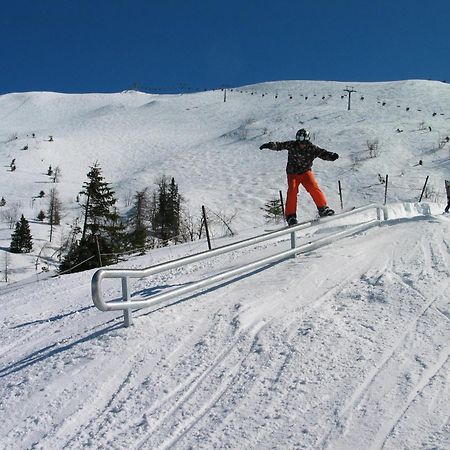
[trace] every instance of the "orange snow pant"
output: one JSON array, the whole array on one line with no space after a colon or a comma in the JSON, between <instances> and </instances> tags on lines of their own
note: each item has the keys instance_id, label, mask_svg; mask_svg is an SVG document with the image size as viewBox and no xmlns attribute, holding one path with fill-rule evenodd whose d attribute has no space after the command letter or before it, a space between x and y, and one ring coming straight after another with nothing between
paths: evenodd
<instances>
[{"instance_id":1,"label":"orange snow pant","mask_svg":"<svg viewBox=\"0 0 450 450\"><path fill-rule=\"evenodd\" d=\"M327 201L314 176L313 172L310 170L301 174L287 174L288 184L287 197L285 211L286 218L292 215L296 215L297 205L297 198L299 186L301 183L310 195L318 208L322 207L327 205Z\"/></svg>"}]
</instances>

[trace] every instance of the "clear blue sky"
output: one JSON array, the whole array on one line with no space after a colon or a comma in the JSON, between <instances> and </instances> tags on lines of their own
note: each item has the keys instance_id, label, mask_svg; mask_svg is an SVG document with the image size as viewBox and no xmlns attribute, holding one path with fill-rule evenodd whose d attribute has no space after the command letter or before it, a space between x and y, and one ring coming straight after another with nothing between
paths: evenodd
<instances>
[{"instance_id":1,"label":"clear blue sky","mask_svg":"<svg viewBox=\"0 0 450 450\"><path fill-rule=\"evenodd\" d=\"M418 78L450 81L450 0L297 0L4 0L1 4L0 27L0 93L37 90L68 92L116 92L129 88L136 82L145 89L157 88L170 91L183 85L187 88L201 89L249 84L264 81L300 79L354 81L380 81Z\"/></svg>"}]
</instances>

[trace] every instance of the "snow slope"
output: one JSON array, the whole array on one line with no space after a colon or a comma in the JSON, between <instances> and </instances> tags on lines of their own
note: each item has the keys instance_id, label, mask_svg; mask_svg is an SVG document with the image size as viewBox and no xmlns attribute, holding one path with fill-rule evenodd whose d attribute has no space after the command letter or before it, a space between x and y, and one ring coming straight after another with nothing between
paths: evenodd
<instances>
[{"instance_id":1,"label":"snow slope","mask_svg":"<svg viewBox=\"0 0 450 450\"><path fill-rule=\"evenodd\" d=\"M31 448L49 449L70 448L146 449L163 448L280 448L377 449L450 448L450 357L450 257L448 241L450 221L443 216L418 216L405 222L394 220L381 227L241 278L239 282L219 286L171 307L136 313L135 325L125 330L119 313L101 313L90 303L90 272L30 284L0 296L6 314L2 320L0 386L0 435L4 449ZM163 277L140 280L133 287L134 292L152 291L192 281L247 258L242 250L232 257L175 270ZM143 265L150 263L150 255L135 262Z\"/></svg>"},{"instance_id":2,"label":"snow slope","mask_svg":"<svg viewBox=\"0 0 450 450\"><path fill-rule=\"evenodd\" d=\"M447 85L435 82L409 81L392 83L355 84L351 111L346 111L347 99L341 97L345 84L326 82L279 82L247 87L228 92L226 104L220 91L169 97L132 92L110 95L12 94L0 97L0 157L6 167L16 157L17 171L2 174L0 189L9 204L17 202L27 217L33 218L42 206L32 196L53 186L45 175L48 165L61 167L63 175L58 187L67 209L61 234L78 212L74 201L90 164L98 160L119 196L122 210L126 212L125 197L163 174L174 176L194 212L202 203L217 211L239 211L233 226L239 239L260 233L267 228L259 208L285 186L285 153L257 150L262 141L290 139L301 125L315 133L315 142L342 155L335 163L316 161L314 170L332 205L338 206L336 179L343 181L345 205L383 201L384 189L377 174L388 174L392 184L388 197L391 220L376 228L194 295L170 307L136 312L134 327L123 329L121 313L102 313L93 306L89 289L93 271L55 278L33 275L36 255L48 238L46 224L30 224L39 244L32 255L11 255L11 282L0 287L0 448L11 449L297 448L316 449L450 449L450 282L450 218L439 214L444 205L443 180L449 176L448 147L437 148L441 138L450 133L447 115L450 92ZM157 291L198 280L271 251L290 247L287 241L282 239L133 282L132 293L146 298ZM119 267L144 267L206 249L204 240L152 251L123 263ZM406 217L400 202L417 200L427 174L434 189L430 213ZM302 192L299 211L303 219L314 215L313 204ZM11 232L5 223L0 223L0 265ZM368 160L366 140L380 140L380 156ZM330 224L304 234L305 240L321 236L339 226ZM119 286L110 283L107 294L116 296ZM216 234L215 246L231 241Z\"/></svg>"}]
</instances>

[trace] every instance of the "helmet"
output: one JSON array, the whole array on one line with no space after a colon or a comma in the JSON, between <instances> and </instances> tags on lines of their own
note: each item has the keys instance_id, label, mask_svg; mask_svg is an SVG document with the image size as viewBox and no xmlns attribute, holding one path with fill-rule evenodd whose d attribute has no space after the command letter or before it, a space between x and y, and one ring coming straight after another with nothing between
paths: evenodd
<instances>
[{"instance_id":1,"label":"helmet","mask_svg":"<svg viewBox=\"0 0 450 450\"><path fill-rule=\"evenodd\" d=\"M310 133L306 130L302 128L303 129L298 130L296 134L296 140L299 141L309 141L310 137Z\"/></svg>"}]
</instances>

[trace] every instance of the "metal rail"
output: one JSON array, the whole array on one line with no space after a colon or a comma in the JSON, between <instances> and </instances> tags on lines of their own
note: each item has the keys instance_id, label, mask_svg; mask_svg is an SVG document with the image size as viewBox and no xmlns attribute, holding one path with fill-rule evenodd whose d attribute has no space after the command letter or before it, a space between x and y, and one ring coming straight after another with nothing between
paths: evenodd
<instances>
[{"instance_id":1,"label":"metal rail","mask_svg":"<svg viewBox=\"0 0 450 450\"><path fill-rule=\"evenodd\" d=\"M291 227L287 227L210 250L142 269L100 269L94 274L91 284L92 296L95 306L102 311L124 310L124 323L126 327L132 325L132 309L138 309L157 305L166 301L254 270L275 262L318 248L333 241L365 230L381 223L381 218L387 219L385 208L375 204L370 204L350 211L316 221L306 221ZM155 295L147 299L131 300L129 286L129 278L142 278L189 264L207 259L282 236L291 234L291 249L255 261L244 265L170 291ZM296 247L295 232L309 227L363 212L375 208L378 218L343 231L332 234L301 246ZM122 286L122 297L108 301L103 298L102 281L108 278L121 278Z\"/></svg>"}]
</instances>

